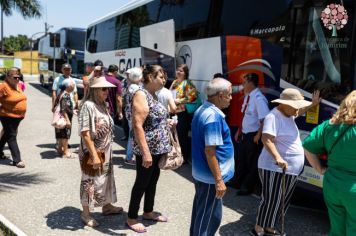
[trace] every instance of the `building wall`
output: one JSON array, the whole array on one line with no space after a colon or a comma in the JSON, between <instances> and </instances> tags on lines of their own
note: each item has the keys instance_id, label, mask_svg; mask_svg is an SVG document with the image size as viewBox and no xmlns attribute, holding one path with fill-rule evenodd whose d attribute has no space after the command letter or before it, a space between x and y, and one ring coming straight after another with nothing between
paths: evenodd
<instances>
[{"instance_id":1,"label":"building wall","mask_svg":"<svg viewBox=\"0 0 356 236\"><path fill-rule=\"evenodd\" d=\"M39 57L38 52L39 51L32 51L32 55L31 56L31 51L20 51L14 53L14 56L8 56L0 55L0 71L3 72L12 67L16 67L20 68L22 73L25 74L35 74L44 73L48 71L48 59Z\"/></svg>"}]
</instances>

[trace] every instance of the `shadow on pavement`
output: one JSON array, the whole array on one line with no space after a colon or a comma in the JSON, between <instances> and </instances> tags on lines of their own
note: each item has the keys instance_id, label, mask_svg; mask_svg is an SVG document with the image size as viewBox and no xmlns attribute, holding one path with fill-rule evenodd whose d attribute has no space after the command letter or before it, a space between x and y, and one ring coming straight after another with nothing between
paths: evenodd
<instances>
[{"instance_id":1,"label":"shadow on pavement","mask_svg":"<svg viewBox=\"0 0 356 236\"><path fill-rule=\"evenodd\" d=\"M113 165L117 165L120 168L126 169L130 169L135 170L136 168L136 166L135 165L131 165L125 164L124 159L125 158L117 157L113 157L112 159Z\"/></svg>"},{"instance_id":2,"label":"shadow on pavement","mask_svg":"<svg viewBox=\"0 0 356 236\"><path fill-rule=\"evenodd\" d=\"M44 178L44 173L34 173L36 174L22 173L24 172L18 173L8 172L6 173L1 173L0 176L0 192L2 192L14 190L18 188L19 187L24 187L36 184L44 183L45 182L49 182L49 179Z\"/></svg>"},{"instance_id":3,"label":"shadow on pavement","mask_svg":"<svg viewBox=\"0 0 356 236\"><path fill-rule=\"evenodd\" d=\"M40 153L42 159L50 159L61 158L61 156L56 152L58 151L50 150L49 151L45 151Z\"/></svg>"},{"instance_id":4,"label":"shadow on pavement","mask_svg":"<svg viewBox=\"0 0 356 236\"><path fill-rule=\"evenodd\" d=\"M68 206L60 209L56 211L50 213L46 216L47 220L46 222L48 227L52 229L56 229L73 231L82 230L89 227L86 227L80 219L81 210L77 208ZM106 235L127 235L125 234L113 232L119 230L127 230L125 225L125 221L128 215L125 213L117 215L105 216L98 212L92 213L92 217L98 221L100 225L92 229L102 233Z\"/></svg>"},{"instance_id":5,"label":"shadow on pavement","mask_svg":"<svg viewBox=\"0 0 356 236\"><path fill-rule=\"evenodd\" d=\"M38 90L46 95L51 96L51 95L50 91L46 88L42 87L41 84L37 83L30 82L29 84Z\"/></svg>"}]
</instances>

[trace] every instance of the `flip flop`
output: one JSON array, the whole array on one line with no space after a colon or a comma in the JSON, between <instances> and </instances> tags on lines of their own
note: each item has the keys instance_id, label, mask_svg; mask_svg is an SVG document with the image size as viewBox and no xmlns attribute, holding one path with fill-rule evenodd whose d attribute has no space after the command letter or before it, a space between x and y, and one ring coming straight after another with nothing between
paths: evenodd
<instances>
[{"instance_id":1,"label":"flip flop","mask_svg":"<svg viewBox=\"0 0 356 236\"><path fill-rule=\"evenodd\" d=\"M144 225L142 223L138 223L131 225L130 225L126 222L125 221L126 226L133 231L137 233L146 233L147 231L147 229L146 228L142 230L136 229L132 226L137 225L139 224Z\"/></svg>"},{"instance_id":2,"label":"flip flop","mask_svg":"<svg viewBox=\"0 0 356 236\"><path fill-rule=\"evenodd\" d=\"M99 225L99 223L93 218L89 216L83 216L81 213L81 219L85 225L91 227L95 227Z\"/></svg>"},{"instance_id":3,"label":"flip flop","mask_svg":"<svg viewBox=\"0 0 356 236\"><path fill-rule=\"evenodd\" d=\"M168 218L167 217L162 215L159 213L154 213L155 216L152 218L147 218L143 216L142 218L145 220L149 220L159 222L168 222Z\"/></svg>"},{"instance_id":4,"label":"flip flop","mask_svg":"<svg viewBox=\"0 0 356 236\"><path fill-rule=\"evenodd\" d=\"M106 210L103 211L102 214L105 215L117 214L121 214L123 212L123 208L122 207L118 207L112 206Z\"/></svg>"}]
</instances>

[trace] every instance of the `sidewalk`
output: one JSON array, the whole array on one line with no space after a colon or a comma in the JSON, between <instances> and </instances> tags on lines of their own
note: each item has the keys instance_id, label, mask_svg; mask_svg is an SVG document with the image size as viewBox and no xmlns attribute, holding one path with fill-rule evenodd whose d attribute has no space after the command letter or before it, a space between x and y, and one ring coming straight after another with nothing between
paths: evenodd
<instances>
[{"instance_id":1,"label":"sidewalk","mask_svg":"<svg viewBox=\"0 0 356 236\"><path fill-rule=\"evenodd\" d=\"M114 168L118 199L116 205L123 206L125 211L124 215L109 216L105 217L100 214L101 209L96 208L93 216L99 221L100 226L94 229L84 226L80 219L81 207L79 197L80 169L78 159L64 160L57 155L54 149L54 130L50 125L51 115L50 108L51 100L46 89L41 88L38 82L29 82L26 91L28 98L28 111L19 128L18 141L26 169L19 169L8 165L9 161L0 160L0 213L28 235L136 235L124 226L131 190L135 176L135 170L130 166L124 165L123 159L125 155L124 143L118 141L122 133L118 128L115 133L116 141L113 146L114 154ZM170 222L153 224L148 226L148 233L142 235L189 235L189 228L191 211L194 192L194 186L192 182L190 166L186 164L176 172L170 171L163 171L158 182L155 209L168 216ZM223 219L219 231L219 235L248 235L248 231L253 227L259 200L253 197L235 197L235 190L229 189L224 200ZM288 235L326 235L328 228L327 217L323 214L290 208L287 215L286 226ZM78 146L79 140L76 117L74 117L72 136L70 142L73 150Z\"/></svg>"}]
</instances>

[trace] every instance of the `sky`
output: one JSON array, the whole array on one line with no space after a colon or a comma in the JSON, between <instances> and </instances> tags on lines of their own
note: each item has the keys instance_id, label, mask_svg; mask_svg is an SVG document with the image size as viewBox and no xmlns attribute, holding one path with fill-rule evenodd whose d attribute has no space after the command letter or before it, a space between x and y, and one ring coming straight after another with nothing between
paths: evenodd
<instances>
[{"instance_id":1,"label":"sky","mask_svg":"<svg viewBox=\"0 0 356 236\"><path fill-rule=\"evenodd\" d=\"M44 23L47 21L48 24L54 26L50 28L49 32L54 32L63 27L76 27L85 28L92 22L116 10L132 0L101 0L97 1L91 0L39 0L43 8L42 13L42 17L38 19L30 19L26 20L22 18L22 16L15 11L13 11L13 15L8 17L4 16L4 37L21 34L27 35L29 37L38 32L43 32L45 29ZM37 34L34 38L41 36L41 34Z\"/></svg>"}]
</instances>

